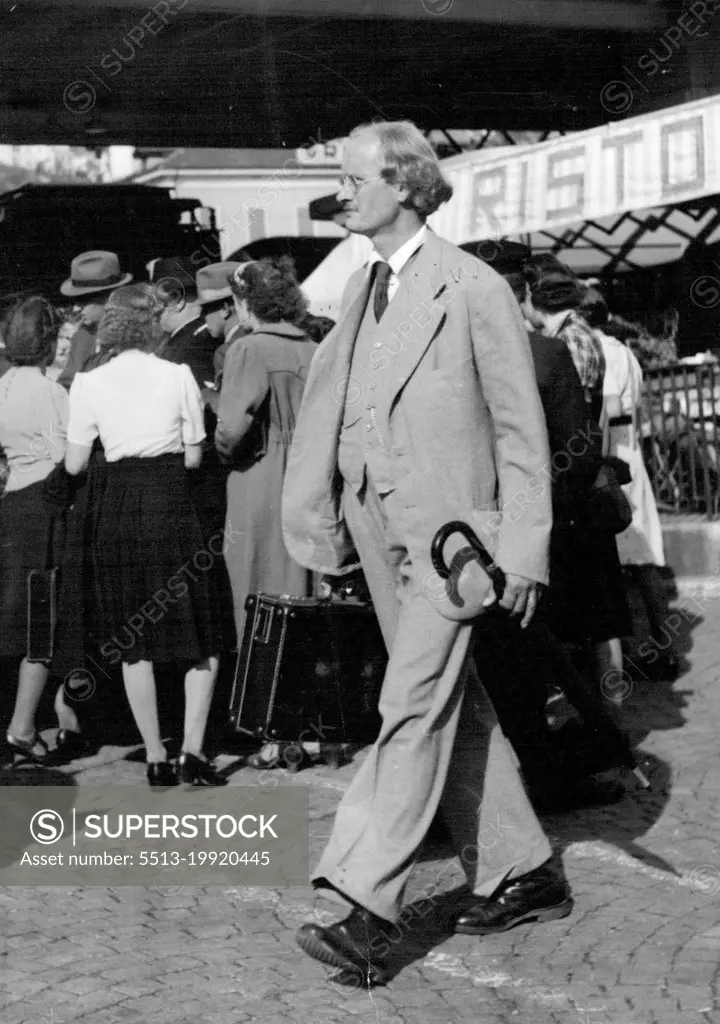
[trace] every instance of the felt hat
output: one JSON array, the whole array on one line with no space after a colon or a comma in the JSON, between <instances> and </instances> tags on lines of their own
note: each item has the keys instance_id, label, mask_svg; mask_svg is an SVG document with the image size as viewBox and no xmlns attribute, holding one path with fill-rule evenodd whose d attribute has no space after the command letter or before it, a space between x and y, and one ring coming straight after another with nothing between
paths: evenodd
<instances>
[{"instance_id":1,"label":"felt hat","mask_svg":"<svg viewBox=\"0 0 720 1024\"><path fill-rule=\"evenodd\" d=\"M189 294L193 299L196 291L196 276L197 268L187 257L163 257L154 260L149 268L149 282L170 301L178 302Z\"/></svg>"},{"instance_id":2,"label":"felt hat","mask_svg":"<svg viewBox=\"0 0 720 1024\"><path fill-rule=\"evenodd\" d=\"M232 298L232 291L230 281L235 270L243 264L235 261L226 261L208 265L199 269L196 274L196 283L199 306L209 305L222 300Z\"/></svg>"},{"instance_id":3,"label":"felt hat","mask_svg":"<svg viewBox=\"0 0 720 1024\"><path fill-rule=\"evenodd\" d=\"M134 278L131 273L122 273L118 256L114 253L106 251L89 251L81 254L73 259L71 265L70 277L61 284L60 291L64 296L75 297L108 291L129 283Z\"/></svg>"},{"instance_id":4,"label":"felt hat","mask_svg":"<svg viewBox=\"0 0 720 1024\"><path fill-rule=\"evenodd\" d=\"M499 274L503 276L522 274L531 252L530 248L525 244L504 240L485 240L477 243L475 249L475 255L489 265Z\"/></svg>"}]
</instances>

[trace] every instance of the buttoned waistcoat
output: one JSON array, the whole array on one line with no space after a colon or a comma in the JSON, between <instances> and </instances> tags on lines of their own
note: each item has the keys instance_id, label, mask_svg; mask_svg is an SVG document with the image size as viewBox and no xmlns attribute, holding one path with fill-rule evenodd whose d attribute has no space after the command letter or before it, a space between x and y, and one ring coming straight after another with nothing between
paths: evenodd
<instances>
[{"instance_id":1,"label":"buttoned waistcoat","mask_svg":"<svg viewBox=\"0 0 720 1024\"><path fill-rule=\"evenodd\" d=\"M387 389L393 387L393 378L387 367L370 369L384 343L383 327L374 318L372 285L353 346L349 379L355 385L346 389L344 413L339 443L338 464L341 475L358 494L362 491L368 471L378 492L384 495L395 488L395 467L389 442L378 428L377 409L388 403ZM392 302L384 314L391 317L393 306Z\"/></svg>"}]
</instances>

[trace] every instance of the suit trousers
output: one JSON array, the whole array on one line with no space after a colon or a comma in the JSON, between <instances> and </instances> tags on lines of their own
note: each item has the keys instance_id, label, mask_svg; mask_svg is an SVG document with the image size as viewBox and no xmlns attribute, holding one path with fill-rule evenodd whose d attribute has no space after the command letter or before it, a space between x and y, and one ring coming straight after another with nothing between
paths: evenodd
<instances>
[{"instance_id":1,"label":"suit trousers","mask_svg":"<svg viewBox=\"0 0 720 1024\"><path fill-rule=\"evenodd\" d=\"M525 793L512 750L500 728L493 708L479 681L472 657L472 623L448 621L438 613L397 533L399 509L395 493L379 498L370 480L359 498L346 483L343 495L346 522L361 561L390 657L380 696L381 732L338 807L331 836L313 877L314 887L332 899L340 895L389 921L397 922L412 868L437 810L441 808L470 887L476 895L491 895L502 881L530 872L550 858L552 850Z\"/></svg>"}]
</instances>

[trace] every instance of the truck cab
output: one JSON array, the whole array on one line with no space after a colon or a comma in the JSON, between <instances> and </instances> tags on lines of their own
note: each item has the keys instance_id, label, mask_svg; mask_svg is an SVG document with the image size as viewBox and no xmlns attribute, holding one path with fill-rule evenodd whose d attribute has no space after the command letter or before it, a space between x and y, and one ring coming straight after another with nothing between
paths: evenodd
<instances>
[{"instance_id":1,"label":"truck cab","mask_svg":"<svg viewBox=\"0 0 720 1024\"><path fill-rule=\"evenodd\" d=\"M45 294L54 303L61 304L59 285L68 276L72 259L84 251L104 250L118 253L122 270L131 272L136 280L147 280L146 264L157 257L182 257L202 266L220 259L220 249L214 211L194 199L173 197L172 189L136 184L24 185L0 196L0 303L4 308L15 299L31 293Z\"/></svg>"}]
</instances>

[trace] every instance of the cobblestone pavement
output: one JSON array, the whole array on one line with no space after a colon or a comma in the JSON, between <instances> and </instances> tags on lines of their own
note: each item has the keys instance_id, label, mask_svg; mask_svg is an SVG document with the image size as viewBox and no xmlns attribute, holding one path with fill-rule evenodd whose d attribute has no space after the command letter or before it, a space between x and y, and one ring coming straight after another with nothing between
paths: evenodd
<instances>
[{"instance_id":1,"label":"cobblestone pavement","mask_svg":"<svg viewBox=\"0 0 720 1024\"><path fill-rule=\"evenodd\" d=\"M329 970L305 957L294 945L294 929L308 918L331 921L336 914L308 890L190 889L167 895L149 888L16 888L0 890L0 1019L3 1024L245 1024L331 1024L350 1020L383 1024L449 1024L460 1021L580 1024L720 1021L720 996L717 991L720 943L720 700L718 696L720 601L716 595L699 604L680 596L685 672L674 685L635 684L622 709L643 754L653 790L648 794L632 786L623 802L610 808L545 818L548 831L564 860L577 902L573 915L563 921L519 927L503 935L482 939L448 935L447 919L456 897L442 894L415 907L390 986L372 991L347 989L333 981ZM311 787L312 853L317 854L329 829L335 804L355 769L351 765L335 770L323 765L283 779L283 784ZM128 749L105 747L97 757L73 764L77 785L144 783L144 765L124 759ZM432 850L417 868L411 895L430 891L442 873L442 891L459 885L459 872ZM245 769L232 776L232 785L257 784L258 775Z\"/></svg>"}]
</instances>

